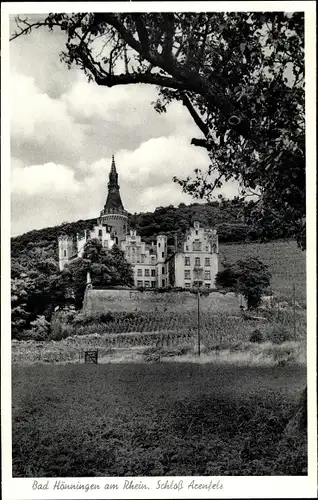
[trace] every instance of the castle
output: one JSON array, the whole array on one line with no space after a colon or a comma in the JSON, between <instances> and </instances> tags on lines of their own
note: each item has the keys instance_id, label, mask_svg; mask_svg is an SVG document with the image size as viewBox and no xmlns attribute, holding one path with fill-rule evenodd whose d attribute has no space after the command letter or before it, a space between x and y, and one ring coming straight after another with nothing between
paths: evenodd
<instances>
[{"instance_id":1,"label":"castle","mask_svg":"<svg viewBox=\"0 0 318 500\"><path fill-rule=\"evenodd\" d=\"M168 239L166 235L158 235L152 244L145 244L135 230L129 230L128 214L124 209L120 193L114 155L113 155L109 174L108 191L106 201L95 226L90 230L85 230L83 235L76 234L76 240L69 236L63 235L58 237L59 259L59 264L61 272L72 259L82 256L86 242L95 238L99 240L104 248L111 249L115 243L124 251L126 259L131 263L133 269L135 287L156 288L165 288L169 286L185 288L200 287L210 289L215 287L215 278L218 271L218 238L216 230L211 228L201 228L199 222L194 222L194 226L185 234L182 242L175 241L173 245L168 245Z\"/></svg>"}]
</instances>

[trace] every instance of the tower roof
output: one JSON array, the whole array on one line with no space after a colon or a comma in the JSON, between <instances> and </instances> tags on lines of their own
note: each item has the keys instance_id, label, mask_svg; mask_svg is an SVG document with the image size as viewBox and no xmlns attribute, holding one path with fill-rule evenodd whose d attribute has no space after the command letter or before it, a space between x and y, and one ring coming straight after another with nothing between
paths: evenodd
<instances>
[{"instance_id":1,"label":"tower roof","mask_svg":"<svg viewBox=\"0 0 318 500\"><path fill-rule=\"evenodd\" d=\"M116 169L115 158L113 153L112 158L111 167L109 175L108 189L108 193L106 201L104 207L103 213L120 213L124 212L124 208L122 202L119 190L120 188L118 184L118 174Z\"/></svg>"}]
</instances>

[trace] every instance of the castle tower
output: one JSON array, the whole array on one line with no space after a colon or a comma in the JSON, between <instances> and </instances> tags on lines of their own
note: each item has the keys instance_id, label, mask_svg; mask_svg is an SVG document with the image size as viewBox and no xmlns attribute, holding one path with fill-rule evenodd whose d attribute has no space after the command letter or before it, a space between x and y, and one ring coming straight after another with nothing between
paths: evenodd
<instances>
[{"instance_id":1,"label":"castle tower","mask_svg":"<svg viewBox=\"0 0 318 500\"><path fill-rule=\"evenodd\" d=\"M157 238L157 284L158 288L165 288L167 285L167 269L165 263L167 256L167 236L163 235L158 235Z\"/></svg>"},{"instance_id":2,"label":"castle tower","mask_svg":"<svg viewBox=\"0 0 318 500\"><path fill-rule=\"evenodd\" d=\"M77 253L74 244L73 238L69 236L65 235L60 235L58 238L59 260L59 268L62 272L68 262L77 255Z\"/></svg>"},{"instance_id":3,"label":"castle tower","mask_svg":"<svg viewBox=\"0 0 318 500\"><path fill-rule=\"evenodd\" d=\"M112 155L111 169L109 174L108 193L104 207L100 214L99 222L103 225L111 227L111 236L118 245L123 241L124 241L128 232L128 215L123 206L120 194L120 188L118 182L118 172L117 174L114 155Z\"/></svg>"}]
</instances>

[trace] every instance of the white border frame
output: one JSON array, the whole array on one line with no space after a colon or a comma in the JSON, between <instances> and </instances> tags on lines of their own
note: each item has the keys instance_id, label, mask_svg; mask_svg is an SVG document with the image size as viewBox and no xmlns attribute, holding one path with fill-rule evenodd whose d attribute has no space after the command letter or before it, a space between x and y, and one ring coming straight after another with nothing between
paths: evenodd
<instances>
[{"instance_id":1,"label":"white border frame","mask_svg":"<svg viewBox=\"0 0 318 500\"><path fill-rule=\"evenodd\" d=\"M1 176L2 186L1 206L2 210L1 229L2 246L1 251L2 273L1 289L2 307L1 367L2 385L1 403L2 407L2 475L3 499L9 500L69 498L120 498L288 498L317 497L317 425L316 410L317 406L316 387L316 171L316 108L315 104L316 88L316 1L260 1L230 2L117 2L87 2L49 2L1 3L2 49L2 91L1 95L2 117L1 123L2 135L2 146L1 150L2 164ZM140 480L151 488L147 490L140 489L130 490L122 489L123 481L130 478L59 478L66 483L81 484L93 483L102 485L100 490L92 490L86 493L82 490L74 491L32 490L33 478L23 479L12 478L11 449L11 361L10 314L10 127L9 29L9 15L27 12L32 14L59 11L69 12L87 10L88 4L90 11L111 11L115 12L152 11L156 12L167 11L305 11L306 127L306 139L307 237L307 330L309 334L307 338L308 369L307 373L309 426L308 432L309 456L308 477L229 477L219 478L195 477L196 482L209 483L210 479L217 484L218 478L224 485L223 490L188 490L187 486L193 478L163 478L178 484L178 480L183 480L183 489L156 489L157 478L131 478L137 485ZM106 482L119 484L119 489L110 491L102 489ZM58 478L50 479L51 487ZM46 484L42 477L41 483Z\"/></svg>"}]
</instances>

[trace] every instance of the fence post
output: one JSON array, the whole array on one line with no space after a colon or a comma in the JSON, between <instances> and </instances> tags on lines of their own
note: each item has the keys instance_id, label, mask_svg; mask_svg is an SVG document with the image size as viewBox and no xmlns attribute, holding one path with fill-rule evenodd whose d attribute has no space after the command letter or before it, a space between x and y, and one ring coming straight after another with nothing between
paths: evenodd
<instances>
[{"instance_id":1,"label":"fence post","mask_svg":"<svg viewBox=\"0 0 318 500\"><path fill-rule=\"evenodd\" d=\"M198 326L197 324L198 336L198 355L200 356L201 347L200 345L201 341L200 336L200 296L199 287L198 285L197 296L197 318Z\"/></svg>"},{"instance_id":2,"label":"fence post","mask_svg":"<svg viewBox=\"0 0 318 500\"><path fill-rule=\"evenodd\" d=\"M294 336L294 340L296 340L296 300L295 287L295 283L293 283L293 324Z\"/></svg>"}]
</instances>

